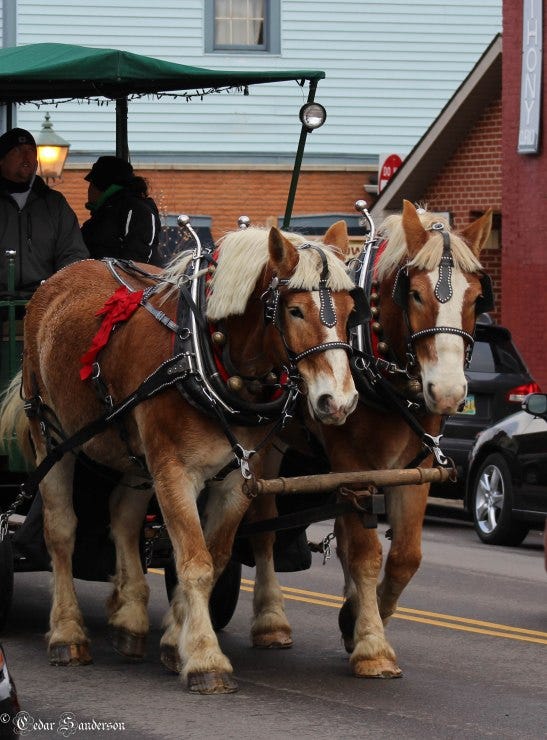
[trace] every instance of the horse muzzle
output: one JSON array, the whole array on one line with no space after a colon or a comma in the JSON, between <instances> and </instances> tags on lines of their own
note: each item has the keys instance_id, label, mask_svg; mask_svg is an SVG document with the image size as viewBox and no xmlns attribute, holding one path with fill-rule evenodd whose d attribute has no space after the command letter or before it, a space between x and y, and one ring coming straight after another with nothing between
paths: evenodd
<instances>
[{"instance_id":1,"label":"horse muzzle","mask_svg":"<svg viewBox=\"0 0 547 740\"><path fill-rule=\"evenodd\" d=\"M308 403L310 412L313 418L323 424L338 426L344 424L348 416L355 410L358 400L358 393L354 392L344 403L339 403L332 395L325 393L318 397L314 404L308 395Z\"/></svg>"},{"instance_id":2,"label":"horse muzzle","mask_svg":"<svg viewBox=\"0 0 547 740\"><path fill-rule=\"evenodd\" d=\"M424 399L429 410L433 413L443 415L451 415L457 413L465 402L467 390L467 383L458 383L450 384L429 382L424 387Z\"/></svg>"}]
</instances>

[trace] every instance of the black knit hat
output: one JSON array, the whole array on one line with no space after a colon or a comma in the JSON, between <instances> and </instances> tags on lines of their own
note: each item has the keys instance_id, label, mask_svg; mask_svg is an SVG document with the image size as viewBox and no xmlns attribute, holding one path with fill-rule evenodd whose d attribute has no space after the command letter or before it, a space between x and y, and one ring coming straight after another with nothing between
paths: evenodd
<instances>
[{"instance_id":1,"label":"black knit hat","mask_svg":"<svg viewBox=\"0 0 547 740\"><path fill-rule=\"evenodd\" d=\"M128 162L120 158L113 156L100 156L93 165L91 171L83 178L90 182L102 191L106 190L110 185L126 185L133 179L134 173L132 165Z\"/></svg>"},{"instance_id":2,"label":"black knit hat","mask_svg":"<svg viewBox=\"0 0 547 740\"><path fill-rule=\"evenodd\" d=\"M20 145L29 144L36 148L36 143L34 138L30 132L20 128L13 128L0 136L0 159L4 158L12 149Z\"/></svg>"}]
</instances>

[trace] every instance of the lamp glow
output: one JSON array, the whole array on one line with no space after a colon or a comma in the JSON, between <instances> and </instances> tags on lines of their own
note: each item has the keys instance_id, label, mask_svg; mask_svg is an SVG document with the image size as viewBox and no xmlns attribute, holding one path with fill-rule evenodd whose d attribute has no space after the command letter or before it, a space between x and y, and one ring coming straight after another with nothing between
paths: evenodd
<instances>
[{"instance_id":1,"label":"lamp glow","mask_svg":"<svg viewBox=\"0 0 547 740\"><path fill-rule=\"evenodd\" d=\"M53 131L53 126L50 120L49 112L47 113L42 124L42 129L36 139L37 146L38 174L47 180L60 178L62 174L70 146L70 144Z\"/></svg>"}]
</instances>

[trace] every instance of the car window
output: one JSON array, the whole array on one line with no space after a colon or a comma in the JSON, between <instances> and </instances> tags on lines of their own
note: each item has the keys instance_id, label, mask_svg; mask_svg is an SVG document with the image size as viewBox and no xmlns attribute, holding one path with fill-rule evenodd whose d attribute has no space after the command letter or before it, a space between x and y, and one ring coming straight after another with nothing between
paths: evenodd
<instances>
[{"instance_id":1,"label":"car window","mask_svg":"<svg viewBox=\"0 0 547 740\"><path fill-rule=\"evenodd\" d=\"M525 369L518 355L510 342L504 342L499 344L482 341L476 341L473 350L470 363L469 370L474 372L493 373L522 373Z\"/></svg>"},{"instance_id":2,"label":"car window","mask_svg":"<svg viewBox=\"0 0 547 740\"><path fill-rule=\"evenodd\" d=\"M474 346L469 367L469 370L475 372L495 372L495 366L492 351L489 343L485 342L477 341Z\"/></svg>"}]
</instances>

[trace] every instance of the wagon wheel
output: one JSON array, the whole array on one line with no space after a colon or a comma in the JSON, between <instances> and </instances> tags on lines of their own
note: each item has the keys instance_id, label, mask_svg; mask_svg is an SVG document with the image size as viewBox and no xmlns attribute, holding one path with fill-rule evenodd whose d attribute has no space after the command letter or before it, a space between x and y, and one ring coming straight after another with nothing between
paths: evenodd
<instances>
[{"instance_id":1,"label":"wagon wheel","mask_svg":"<svg viewBox=\"0 0 547 740\"><path fill-rule=\"evenodd\" d=\"M242 568L241 563L230 560L224 571L219 577L212 591L209 604L209 610L213 627L217 631L223 629L229 622L233 615L239 598ZM166 590L170 602L178 581L172 553L164 569Z\"/></svg>"},{"instance_id":2,"label":"wagon wheel","mask_svg":"<svg viewBox=\"0 0 547 740\"><path fill-rule=\"evenodd\" d=\"M12 601L14 580L13 559L13 555L10 536L8 533L0 543L0 631L5 627Z\"/></svg>"}]
</instances>

